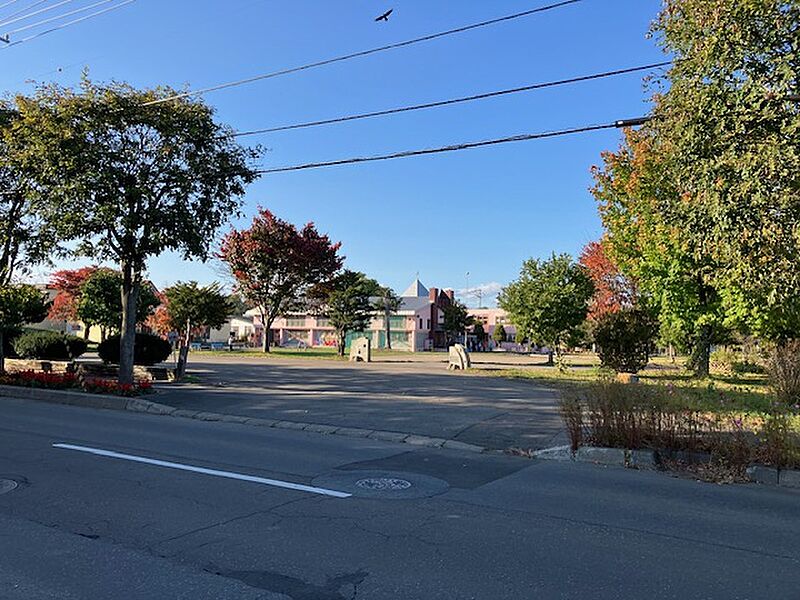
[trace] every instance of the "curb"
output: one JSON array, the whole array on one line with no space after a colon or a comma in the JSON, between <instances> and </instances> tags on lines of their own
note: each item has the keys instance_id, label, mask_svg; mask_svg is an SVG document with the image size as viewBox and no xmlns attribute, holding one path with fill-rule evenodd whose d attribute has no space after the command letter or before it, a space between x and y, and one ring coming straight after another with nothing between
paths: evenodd
<instances>
[{"instance_id":1,"label":"curb","mask_svg":"<svg viewBox=\"0 0 800 600\"><path fill-rule=\"evenodd\" d=\"M543 460L582 462L608 466L616 466L641 470L652 470L657 469L660 463L658 452L651 450L633 450L614 448L586 446L580 446L576 452L572 452L570 445L566 445L542 449L531 453L531 457ZM751 465L746 469L746 473L752 483L791 488L800 489L800 470L780 469L759 465Z\"/></svg>"},{"instance_id":2,"label":"curb","mask_svg":"<svg viewBox=\"0 0 800 600\"><path fill-rule=\"evenodd\" d=\"M255 418L202 411L181 409L136 397L132 398L58 390L53 390L0 385L0 397L6 397L51 403L143 413L205 421L212 421L281 429L297 430L326 435L336 435L407 444L420 447L441 448L479 453L487 451L485 447L452 440L399 432L335 426L315 423Z\"/></svg>"},{"instance_id":3,"label":"curb","mask_svg":"<svg viewBox=\"0 0 800 600\"><path fill-rule=\"evenodd\" d=\"M657 468L659 463L657 453L651 450L629 450L625 449L585 446L579 447L576 453L572 451L569 445L547 448L533 452L531 457L546 460L553 460L583 462L608 466L617 466L642 470L652 470Z\"/></svg>"}]
</instances>

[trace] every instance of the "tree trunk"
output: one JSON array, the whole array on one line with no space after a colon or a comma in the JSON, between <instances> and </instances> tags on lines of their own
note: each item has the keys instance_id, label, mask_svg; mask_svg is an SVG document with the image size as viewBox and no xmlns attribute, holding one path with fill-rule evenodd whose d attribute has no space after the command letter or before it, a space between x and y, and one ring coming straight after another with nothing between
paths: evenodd
<instances>
[{"instance_id":1,"label":"tree trunk","mask_svg":"<svg viewBox=\"0 0 800 600\"><path fill-rule=\"evenodd\" d=\"M346 333L341 333L337 332L337 352L340 357L345 357L346 337Z\"/></svg>"},{"instance_id":2,"label":"tree trunk","mask_svg":"<svg viewBox=\"0 0 800 600\"><path fill-rule=\"evenodd\" d=\"M390 313L388 309L385 312L385 327L386 343L386 347L388 350L392 350L391 343L391 332L390 317Z\"/></svg>"},{"instance_id":3,"label":"tree trunk","mask_svg":"<svg viewBox=\"0 0 800 600\"><path fill-rule=\"evenodd\" d=\"M5 365L4 360L5 362L4 349L4 333L2 329L0 329L0 374L5 373Z\"/></svg>"},{"instance_id":4,"label":"tree trunk","mask_svg":"<svg viewBox=\"0 0 800 600\"><path fill-rule=\"evenodd\" d=\"M191 338L191 322L187 319L186 331L179 348L178 359L176 366L176 376L181 379L185 375L188 359L188 355Z\"/></svg>"},{"instance_id":5,"label":"tree trunk","mask_svg":"<svg viewBox=\"0 0 800 600\"><path fill-rule=\"evenodd\" d=\"M554 364L554 354L553 350L549 349L548 350L548 361L545 366L553 366Z\"/></svg>"},{"instance_id":6,"label":"tree trunk","mask_svg":"<svg viewBox=\"0 0 800 600\"><path fill-rule=\"evenodd\" d=\"M88 324L84 323L84 328L83 337L85 341L88 341L90 336L90 327L92 327Z\"/></svg>"},{"instance_id":7,"label":"tree trunk","mask_svg":"<svg viewBox=\"0 0 800 600\"><path fill-rule=\"evenodd\" d=\"M700 378L708 378L710 371L711 335L711 327L707 325L703 325L700 329L693 353L693 368L695 377Z\"/></svg>"},{"instance_id":8,"label":"tree trunk","mask_svg":"<svg viewBox=\"0 0 800 600\"><path fill-rule=\"evenodd\" d=\"M261 320L263 329L262 342L262 350L265 354L270 352L270 344L271 326L275 319L267 317L265 313L261 312Z\"/></svg>"},{"instance_id":9,"label":"tree trunk","mask_svg":"<svg viewBox=\"0 0 800 600\"><path fill-rule=\"evenodd\" d=\"M119 384L134 384L134 353L136 326L136 309L141 285L139 273L135 273L132 265L124 262L122 266L123 276L123 281L121 293L122 307L122 316L120 345Z\"/></svg>"}]
</instances>

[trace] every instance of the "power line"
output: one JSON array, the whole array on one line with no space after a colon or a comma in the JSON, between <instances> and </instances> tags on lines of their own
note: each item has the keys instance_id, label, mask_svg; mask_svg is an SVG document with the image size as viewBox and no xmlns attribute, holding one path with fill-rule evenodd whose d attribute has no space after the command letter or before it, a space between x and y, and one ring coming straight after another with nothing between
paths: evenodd
<instances>
[{"instance_id":1,"label":"power line","mask_svg":"<svg viewBox=\"0 0 800 600\"><path fill-rule=\"evenodd\" d=\"M75 0L61 0L54 4L45 7L37 11L32 12L21 16L15 19L7 20L9 19L4 20L0 22L0 27L5 27L12 24L17 22L26 20L32 17L42 13L47 12L65 4L73 2Z\"/></svg>"},{"instance_id":2,"label":"power line","mask_svg":"<svg viewBox=\"0 0 800 600\"><path fill-rule=\"evenodd\" d=\"M633 126L639 125L647 121L649 116L635 119L620 120L604 124L599 124L559 130L529 134L524 134L495 139L463 143L434 148L411 150L387 154L364 157L357 157L323 162L311 163L258 170L259 174L270 174L352 164L387 160L451 152L515 142L557 137L600 130Z\"/></svg>"},{"instance_id":3,"label":"power line","mask_svg":"<svg viewBox=\"0 0 800 600\"><path fill-rule=\"evenodd\" d=\"M116 0L101 0L101 1L64 13L12 30L6 32L6 36L42 26L42 25L84 12L92 9L115 1Z\"/></svg>"},{"instance_id":4,"label":"power line","mask_svg":"<svg viewBox=\"0 0 800 600\"><path fill-rule=\"evenodd\" d=\"M20 0L8 0L8 1L2 4L0 4L0 10L1 10L19 1Z\"/></svg>"},{"instance_id":5,"label":"power line","mask_svg":"<svg viewBox=\"0 0 800 600\"><path fill-rule=\"evenodd\" d=\"M4 21L16 17L34 8L43 4L50 0L39 0L33 4L17 11L9 15L2 20Z\"/></svg>"},{"instance_id":6,"label":"power line","mask_svg":"<svg viewBox=\"0 0 800 600\"><path fill-rule=\"evenodd\" d=\"M76 19L71 20L49 29L35 34L9 43L5 46L0 47L0 49L4 49L39 38L70 26L120 8L137 0L124 0L123 2L107 8Z\"/></svg>"},{"instance_id":7,"label":"power line","mask_svg":"<svg viewBox=\"0 0 800 600\"><path fill-rule=\"evenodd\" d=\"M224 137L240 137L291 130L313 127L394 114L446 106L486 99L512 94L565 85L588 81L649 70L670 65L670 61L656 63L576 77L473 95L452 99L396 108L358 114L340 117L261 129L236 132Z\"/></svg>"},{"instance_id":8,"label":"power line","mask_svg":"<svg viewBox=\"0 0 800 600\"><path fill-rule=\"evenodd\" d=\"M319 61L301 66L289 68L196 90L181 93L145 103L145 106L158 104L191 96L201 95L220 90L243 85L266 79L277 77L370 55L448 36L512 20L582 2L584 0L562 0L562 1L513 14L417 38Z\"/></svg>"}]
</instances>

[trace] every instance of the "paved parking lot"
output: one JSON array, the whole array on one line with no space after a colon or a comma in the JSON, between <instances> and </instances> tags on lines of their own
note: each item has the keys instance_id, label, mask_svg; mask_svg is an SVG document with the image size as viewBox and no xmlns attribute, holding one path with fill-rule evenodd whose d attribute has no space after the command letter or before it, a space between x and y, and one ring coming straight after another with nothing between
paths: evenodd
<instances>
[{"instance_id":1,"label":"paved parking lot","mask_svg":"<svg viewBox=\"0 0 800 600\"><path fill-rule=\"evenodd\" d=\"M183 408L270 419L309 422L336 426L386 430L445 438L500 449L512 447L537 448L564 442L563 430L558 412L556 391L533 382L483 376L454 374L447 372L443 356L405 361L395 358L379 363L355 364L325 360L221 356L192 356L190 370L200 382L163 387L157 401Z\"/></svg>"}]
</instances>

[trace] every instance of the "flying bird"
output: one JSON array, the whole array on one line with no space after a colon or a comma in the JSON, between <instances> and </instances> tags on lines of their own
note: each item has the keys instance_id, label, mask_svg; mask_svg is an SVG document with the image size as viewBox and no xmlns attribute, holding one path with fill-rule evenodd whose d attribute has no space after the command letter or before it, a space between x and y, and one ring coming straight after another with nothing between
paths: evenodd
<instances>
[{"instance_id":1,"label":"flying bird","mask_svg":"<svg viewBox=\"0 0 800 600\"><path fill-rule=\"evenodd\" d=\"M376 22L383 21L384 21L388 22L389 18L389 16L393 13L393 9L390 9L385 13L381 15L375 19Z\"/></svg>"}]
</instances>

